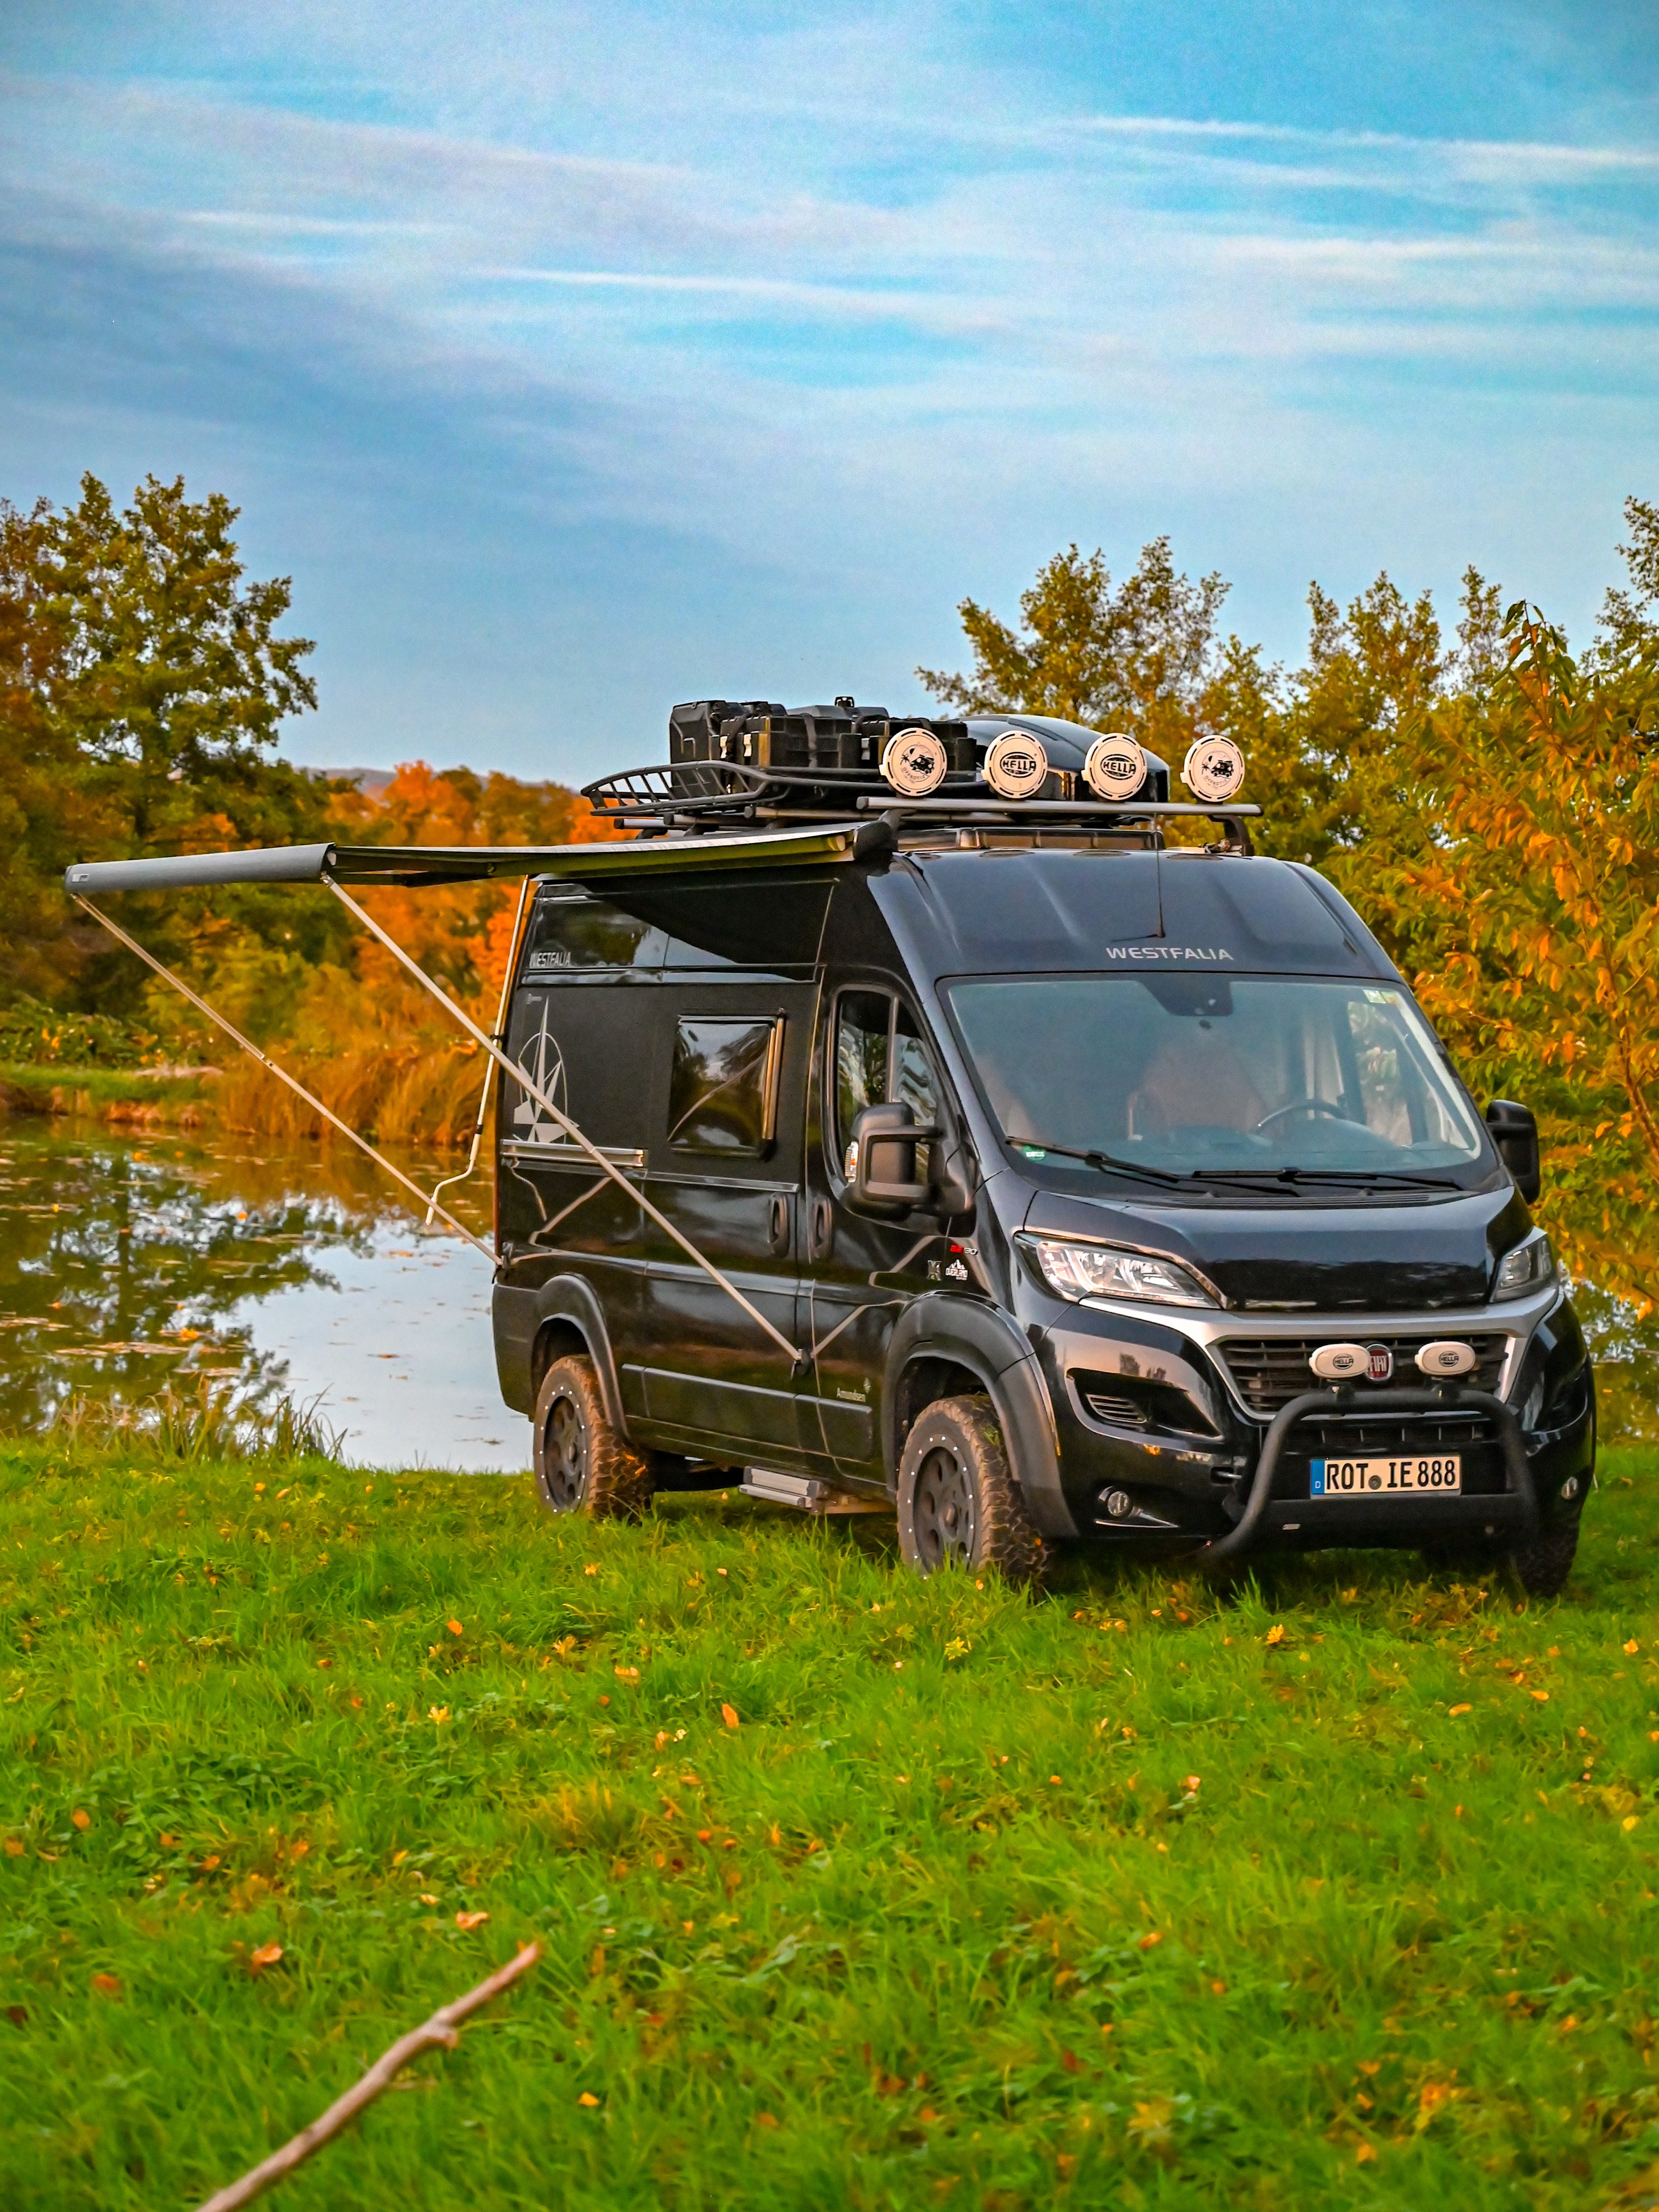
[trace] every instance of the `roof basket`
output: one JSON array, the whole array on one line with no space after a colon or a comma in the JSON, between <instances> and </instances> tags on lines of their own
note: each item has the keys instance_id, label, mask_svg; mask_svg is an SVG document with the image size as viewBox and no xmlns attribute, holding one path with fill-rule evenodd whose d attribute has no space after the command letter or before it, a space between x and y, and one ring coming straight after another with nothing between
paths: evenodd
<instances>
[{"instance_id":1,"label":"roof basket","mask_svg":"<svg viewBox=\"0 0 1659 2212\"><path fill-rule=\"evenodd\" d=\"M884 750L896 728L921 728L937 737L944 747L947 772L972 774L977 763L975 739L966 721L913 717L896 724L884 707L860 706L848 696L830 704L789 709L775 702L709 700L680 704L670 710L670 763L714 762L792 774L861 774L877 780Z\"/></svg>"}]
</instances>

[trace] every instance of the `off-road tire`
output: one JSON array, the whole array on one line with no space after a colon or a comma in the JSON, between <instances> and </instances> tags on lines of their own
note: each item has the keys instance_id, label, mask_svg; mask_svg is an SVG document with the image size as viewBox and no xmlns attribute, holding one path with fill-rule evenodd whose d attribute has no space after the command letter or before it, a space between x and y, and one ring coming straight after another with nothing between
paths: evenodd
<instances>
[{"instance_id":1,"label":"off-road tire","mask_svg":"<svg viewBox=\"0 0 1659 2212\"><path fill-rule=\"evenodd\" d=\"M964 1395L934 1401L919 1416L906 1437L899 1464L896 1506L901 1553L908 1566L927 1577L951 1565L975 1572L994 1567L1011 1584L1025 1585L1039 1582L1046 1561L1043 1540L1028 1516L1012 1470L1000 1425L988 1399Z\"/></svg>"},{"instance_id":2,"label":"off-road tire","mask_svg":"<svg viewBox=\"0 0 1659 2212\"><path fill-rule=\"evenodd\" d=\"M1579 1515L1575 1512L1545 1528L1530 1543L1513 1548L1509 1562L1518 1582L1528 1595L1545 1599L1559 1595L1565 1585L1574 1563L1579 1532Z\"/></svg>"},{"instance_id":3,"label":"off-road tire","mask_svg":"<svg viewBox=\"0 0 1659 2212\"><path fill-rule=\"evenodd\" d=\"M611 1425L592 1359L572 1354L556 1361L543 1377L532 1419L533 1467L537 1494L546 1510L556 1514L580 1513L594 1519L638 1519L650 1500L652 1487L647 1463Z\"/></svg>"},{"instance_id":4,"label":"off-road tire","mask_svg":"<svg viewBox=\"0 0 1659 2212\"><path fill-rule=\"evenodd\" d=\"M1425 1551L1424 1557L1431 1570L1489 1579L1501 1577L1507 1569L1528 1595L1542 1598L1559 1596L1569 1577L1574 1560L1579 1533L1579 1515L1575 1513L1542 1530L1531 1542L1510 1547L1494 1541L1450 1540Z\"/></svg>"}]
</instances>

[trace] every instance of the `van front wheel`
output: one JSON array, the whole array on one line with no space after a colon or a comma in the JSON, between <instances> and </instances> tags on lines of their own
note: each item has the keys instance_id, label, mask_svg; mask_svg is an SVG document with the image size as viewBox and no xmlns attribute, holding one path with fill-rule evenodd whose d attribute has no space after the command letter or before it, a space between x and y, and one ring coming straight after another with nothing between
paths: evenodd
<instances>
[{"instance_id":1,"label":"van front wheel","mask_svg":"<svg viewBox=\"0 0 1659 2212\"><path fill-rule=\"evenodd\" d=\"M898 1473L897 1520L901 1552L908 1565L926 1577L951 1565L974 1571L994 1566L1011 1583L1022 1585L1039 1579L1043 1562L1042 1540L1028 1516L1011 1469L1001 1428L988 1401L971 1395L938 1401L926 1408L906 1437Z\"/></svg>"},{"instance_id":2,"label":"van front wheel","mask_svg":"<svg viewBox=\"0 0 1659 2212\"><path fill-rule=\"evenodd\" d=\"M650 1498L651 1485L647 1463L609 1423L593 1364L587 1357L570 1355L554 1362L543 1379L532 1420L533 1467L538 1495L547 1510L558 1514L580 1513L593 1518L638 1518Z\"/></svg>"}]
</instances>

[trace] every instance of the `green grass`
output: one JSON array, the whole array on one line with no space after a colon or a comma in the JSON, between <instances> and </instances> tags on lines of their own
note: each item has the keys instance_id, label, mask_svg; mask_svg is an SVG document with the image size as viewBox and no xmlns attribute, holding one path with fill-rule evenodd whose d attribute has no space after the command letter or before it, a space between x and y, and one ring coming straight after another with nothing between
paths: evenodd
<instances>
[{"instance_id":1,"label":"green grass","mask_svg":"<svg viewBox=\"0 0 1659 2212\"><path fill-rule=\"evenodd\" d=\"M319 1462L216 1467L66 1456L63 1443L0 1455L0 2199L27 2207L183 2207L250 2165L319 2111L387 2042L536 1934L544 1962L280 2192L284 2207L861 2207L1604 2206L1654 2200L1659 1601L1652 1566L1656 1457L1610 1456L1567 1596L1522 1608L1511 1591L1425 1579L1410 1555L1327 1555L1264 1570L1261 1585L1223 1601L1194 1577L1073 1559L1040 1603L957 1577L920 1586L898 1571L880 1522L811 1526L759 1508L671 1501L640 1529L549 1522L522 1481L349 1472Z\"/></svg>"}]
</instances>

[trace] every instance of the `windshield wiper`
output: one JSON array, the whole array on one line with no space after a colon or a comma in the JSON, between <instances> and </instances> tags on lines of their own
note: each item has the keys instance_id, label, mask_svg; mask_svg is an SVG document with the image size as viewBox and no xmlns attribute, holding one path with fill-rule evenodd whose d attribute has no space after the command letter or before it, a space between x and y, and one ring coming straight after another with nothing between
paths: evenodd
<instances>
[{"instance_id":1,"label":"windshield wiper","mask_svg":"<svg viewBox=\"0 0 1659 2212\"><path fill-rule=\"evenodd\" d=\"M1459 1190L1462 1187L1449 1178L1419 1176L1385 1168L1371 1170L1310 1169L1288 1166L1278 1169L1258 1168L1218 1168L1201 1170L1206 1180L1266 1182L1294 1184L1321 1182L1352 1187L1358 1185Z\"/></svg>"},{"instance_id":2,"label":"windshield wiper","mask_svg":"<svg viewBox=\"0 0 1659 2212\"><path fill-rule=\"evenodd\" d=\"M1179 1187L1194 1180L1200 1171L1178 1173L1127 1160L1097 1149L1082 1149L1008 1135L1005 1139L1010 1145L1030 1152L1048 1154L1079 1160L1100 1171L1121 1173L1169 1187Z\"/></svg>"},{"instance_id":3,"label":"windshield wiper","mask_svg":"<svg viewBox=\"0 0 1659 2212\"><path fill-rule=\"evenodd\" d=\"M1417 1176L1401 1170L1283 1168L1205 1168L1177 1172L1126 1159L1097 1148L1079 1148L1007 1135L1007 1143L1029 1152L1047 1153L1079 1160L1101 1171L1121 1173L1171 1188L1239 1182L1285 1185L1333 1183L1346 1187L1387 1185L1398 1188L1458 1190L1462 1187L1449 1178Z\"/></svg>"}]
</instances>

